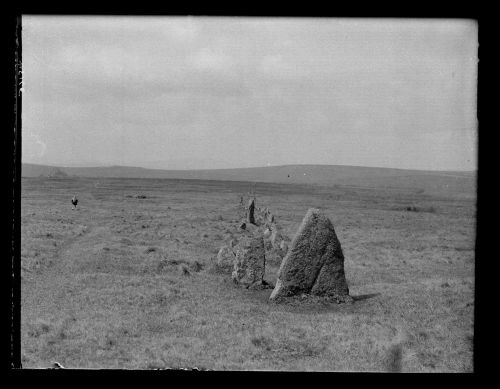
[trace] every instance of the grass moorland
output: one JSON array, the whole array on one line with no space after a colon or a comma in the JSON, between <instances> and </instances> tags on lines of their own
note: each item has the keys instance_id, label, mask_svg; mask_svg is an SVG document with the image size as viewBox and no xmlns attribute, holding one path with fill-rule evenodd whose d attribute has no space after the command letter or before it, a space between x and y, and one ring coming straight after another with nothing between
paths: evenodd
<instances>
[{"instance_id":1,"label":"grass moorland","mask_svg":"<svg viewBox=\"0 0 500 389\"><path fill-rule=\"evenodd\" d=\"M340 186L331 187L216 181L140 179L24 178L22 182L22 363L24 368L49 367L56 361L69 368L185 368L216 369L441 372L472 372L473 341L475 197L429 194L419 188L385 189ZM308 208L319 207L331 218L344 251L346 276L354 304L273 304L268 301L271 290L251 291L235 287L228 275L215 270L213 263L220 246L237 237L242 211L238 200L255 188L258 207L270 207L284 233L292 238ZM266 266L266 279L274 284L280 261L270 253ZM80 200L78 211L71 210L70 200L75 193Z\"/></svg>"}]
</instances>

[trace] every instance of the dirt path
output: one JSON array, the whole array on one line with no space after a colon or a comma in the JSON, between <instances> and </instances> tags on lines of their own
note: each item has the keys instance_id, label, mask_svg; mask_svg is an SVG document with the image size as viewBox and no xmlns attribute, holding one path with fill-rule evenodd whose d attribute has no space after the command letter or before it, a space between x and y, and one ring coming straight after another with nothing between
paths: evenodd
<instances>
[{"instance_id":1,"label":"dirt path","mask_svg":"<svg viewBox=\"0 0 500 389\"><path fill-rule=\"evenodd\" d=\"M105 227L98 227L95 223L84 223L87 227L82 235L69 238L62 243L59 250L54 259L51 266L33 275L32 279L23 281L22 286L21 295L22 323L29 323L48 316L56 314L62 309L61 304L68 304L67 294L74 292L76 287L74 275L71 274L71 270L79 259L81 253L88 252L88 248L92 247L92 243Z\"/></svg>"}]
</instances>

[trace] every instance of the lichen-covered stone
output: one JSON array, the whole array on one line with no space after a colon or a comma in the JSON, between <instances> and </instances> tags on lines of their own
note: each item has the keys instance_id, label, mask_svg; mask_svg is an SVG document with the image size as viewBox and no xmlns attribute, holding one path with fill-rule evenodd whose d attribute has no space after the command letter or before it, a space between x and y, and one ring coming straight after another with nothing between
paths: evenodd
<instances>
[{"instance_id":1,"label":"lichen-covered stone","mask_svg":"<svg viewBox=\"0 0 500 389\"><path fill-rule=\"evenodd\" d=\"M222 246L218 253L217 258L217 265L220 269L225 270L229 272L231 272L234 267L235 258L235 254L232 248L228 246Z\"/></svg>"},{"instance_id":2,"label":"lichen-covered stone","mask_svg":"<svg viewBox=\"0 0 500 389\"><path fill-rule=\"evenodd\" d=\"M248 288L251 286L264 284L263 280L265 271L265 250L263 237L258 235L251 236L243 236L236 247L236 257L232 274L232 278L235 283L240 284Z\"/></svg>"},{"instance_id":3,"label":"lichen-covered stone","mask_svg":"<svg viewBox=\"0 0 500 389\"><path fill-rule=\"evenodd\" d=\"M349 301L349 292L344 271L344 258L340 243L335 233L333 225L329 219L317 209L309 209L291 243L287 253L281 264L278 275L278 279L270 298L274 300L289 296L304 294L333 297L340 301Z\"/></svg>"}]
</instances>

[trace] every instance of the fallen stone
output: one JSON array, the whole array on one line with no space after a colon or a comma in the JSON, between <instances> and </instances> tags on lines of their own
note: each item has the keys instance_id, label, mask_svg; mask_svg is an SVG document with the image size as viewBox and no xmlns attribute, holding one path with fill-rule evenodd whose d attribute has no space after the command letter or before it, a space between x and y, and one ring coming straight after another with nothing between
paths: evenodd
<instances>
[{"instance_id":1,"label":"fallen stone","mask_svg":"<svg viewBox=\"0 0 500 389\"><path fill-rule=\"evenodd\" d=\"M282 262L279 270L276 285L271 295L270 300L279 300L284 297L306 294L334 298L341 303L351 301L344 271L344 258L340 243L335 233L333 225L329 219L318 209L311 208L308 211L291 243L288 252Z\"/></svg>"},{"instance_id":2,"label":"fallen stone","mask_svg":"<svg viewBox=\"0 0 500 389\"><path fill-rule=\"evenodd\" d=\"M252 286L260 285L264 285L265 261L265 256L264 241L262 236L243 236L236 247L236 257L232 274L232 278L235 283L242 285L248 288Z\"/></svg>"},{"instance_id":3,"label":"fallen stone","mask_svg":"<svg viewBox=\"0 0 500 389\"><path fill-rule=\"evenodd\" d=\"M248 233L253 234L257 231L259 230L259 228L258 226L253 224L245 223L245 228L239 228L241 229Z\"/></svg>"}]
</instances>

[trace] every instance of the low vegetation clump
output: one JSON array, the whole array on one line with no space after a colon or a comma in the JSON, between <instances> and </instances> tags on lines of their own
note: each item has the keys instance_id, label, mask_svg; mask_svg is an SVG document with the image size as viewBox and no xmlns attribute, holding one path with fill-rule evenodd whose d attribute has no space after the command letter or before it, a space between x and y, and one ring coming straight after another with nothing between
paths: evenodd
<instances>
[{"instance_id":1,"label":"low vegetation clump","mask_svg":"<svg viewBox=\"0 0 500 389\"><path fill-rule=\"evenodd\" d=\"M390 346L387 352L386 358L385 360L386 368L388 372L398 373L402 371L402 362L403 350L401 344L395 344Z\"/></svg>"},{"instance_id":2,"label":"low vegetation clump","mask_svg":"<svg viewBox=\"0 0 500 389\"><path fill-rule=\"evenodd\" d=\"M149 198L145 195L126 195L127 198L145 199Z\"/></svg>"},{"instance_id":3,"label":"low vegetation clump","mask_svg":"<svg viewBox=\"0 0 500 389\"><path fill-rule=\"evenodd\" d=\"M422 212L435 213L436 211L435 207L431 206L423 207L425 206L420 206L418 207L413 205L411 206L407 206L403 208L405 211L414 212Z\"/></svg>"}]
</instances>

